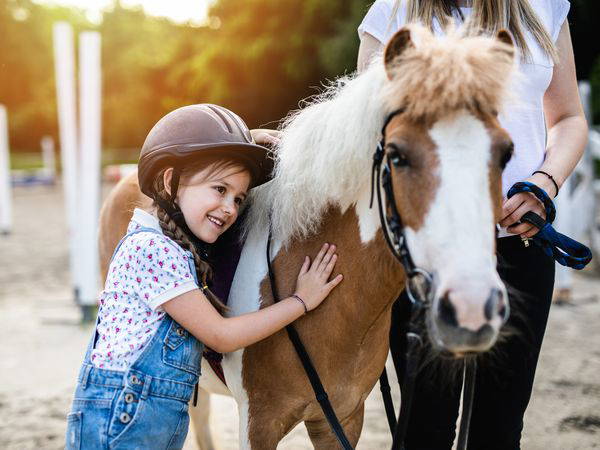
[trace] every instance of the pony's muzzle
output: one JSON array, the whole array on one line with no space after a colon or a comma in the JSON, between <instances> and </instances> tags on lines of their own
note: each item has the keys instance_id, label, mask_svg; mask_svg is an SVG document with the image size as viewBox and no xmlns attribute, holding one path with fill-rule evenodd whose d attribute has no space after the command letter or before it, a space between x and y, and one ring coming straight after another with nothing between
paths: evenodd
<instances>
[{"instance_id":1,"label":"pony's muzzle","mask_svg":"<svg viewBox=\"0 0 600 450\"><path fill-rule=\"evenodd\" d=\"M495 343L500 327L507 319L509 309L505 292L497 288L491 288L487 296L473 295L469 299L465 294L461 295L458 291L446 290L434 303L433 317L431 322L434 340L437 346L454 353L478 352L487 350Z\"/></svg>"}]
</instances>

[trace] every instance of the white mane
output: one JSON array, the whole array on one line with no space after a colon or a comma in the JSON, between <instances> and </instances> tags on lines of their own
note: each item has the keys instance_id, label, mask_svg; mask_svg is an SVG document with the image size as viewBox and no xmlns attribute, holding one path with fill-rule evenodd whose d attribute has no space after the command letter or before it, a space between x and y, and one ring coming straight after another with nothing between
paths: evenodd
<instances>
[{"instance_id":1,"label":"white mane","mask_svg":"<svg viewBox=\"0 0 600 450\"><path fill-rule=\"evenodd\" d=\"M283 138L276 152L276 160L273 180L254 191L252 198L252 207L246 224L248 228L264 229L271 213L273 234L285 244L292 238L305 238L318 231L323 214L329 206L336 205L344 211L358 200L359 193L370 182L372 155L381 136L381 129L386 113L381 91L386 77L381 59L363 73L344 78L302 109L289 115L283 126Z\"/></svg>"}]
</instances>

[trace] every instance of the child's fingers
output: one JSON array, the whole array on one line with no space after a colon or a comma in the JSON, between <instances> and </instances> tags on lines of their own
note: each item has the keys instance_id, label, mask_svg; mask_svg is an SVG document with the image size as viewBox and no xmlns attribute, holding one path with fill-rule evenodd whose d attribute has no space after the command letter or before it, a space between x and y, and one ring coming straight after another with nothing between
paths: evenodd
<instances>
[{"instance_id":1,"label":"child's fingers","mask_svg":"<svg viewBox=\"0 0 600 450\"><path fill-rule=\"evenodd\" d=\"M325 286L329 293L330 292L343 280L343 276L342 274L338 274L337 276L333 278L330 282L325 285Z\"/></svg>"},{"instance_id":2,"label":"child's fingers","mask_svg":"<svg viewBox=\"0 0 600 450\"><path fill-rule=\"evenodd\" d=\"M303 275L303 274L307 273L310 266L310 257L306 255L302 266L300 270L299 275Z\"/></svg>"},{"instance_id":3,"label":"child's fingers","mask_svg":"<svg viewBox=\"0 0 600 450\"><path fill-rule=\"evenodd\" d=\"M337 261L338 256L337 254L333 254L328 263L325 267L323 271L323 275L325 279L328 279L332 272L334 268Z\"/></svg>"},{"instance_id":4,"label":"child's fingers","mask_svg":"<svg viewBox=\"0 0 600 450\"><path fill-rule=\"evenodd\" d=\"M311 269L317 269L319 266L326 252L329 247L329 244L325 243L317 255L314 259L312 264Z\"/></svg>"},{"instance_id":5,"label":"child's fingers","mask_svg":"<svg viewBox=\"0 0 600 450\"><path fill-rule=\"evenodd\" d=\"M321 273L325 272L328 265L331 260L331 259L335 253L336 247L335 245L330 245L329 249L328 250L324 256L319 266L317 272Z\"/></svg>"}]
</instances>

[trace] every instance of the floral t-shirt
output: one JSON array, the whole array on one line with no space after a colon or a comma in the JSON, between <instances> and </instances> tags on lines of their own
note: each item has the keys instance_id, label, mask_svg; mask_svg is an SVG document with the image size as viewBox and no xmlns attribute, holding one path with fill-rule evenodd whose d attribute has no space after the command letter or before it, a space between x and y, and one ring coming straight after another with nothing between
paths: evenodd
<instances>
[{"instance_id":1,"label":"floral t-shirt","mask_svg":"<svg viewBox=\"0 0 600 450\"><path fill-rule=\"evenodd\" d=\"M91 355L92 363L99 368L124 371L139 355L157 331L165 315L162 304L184 293L198 288L191 270L190 263L193 259L191 253L163 234L157 219L150 214L140 209L135 209L133 217L127 228L128 233L142 227L156 229L159 233L145 231L139 232L125 239L110 264L104 288L100 295L99 321L95 348Z\"/></svg>"}]
</instances>

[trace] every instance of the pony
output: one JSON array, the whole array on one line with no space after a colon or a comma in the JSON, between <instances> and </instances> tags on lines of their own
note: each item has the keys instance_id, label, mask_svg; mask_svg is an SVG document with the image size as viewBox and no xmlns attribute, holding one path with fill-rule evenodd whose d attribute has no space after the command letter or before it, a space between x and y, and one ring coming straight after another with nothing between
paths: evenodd
<instances>
[{"instance_id":1,"label":"pony","mask_svg":"<svg viewBox=\"0 0 600 450\"><path fill-rule=\"evenodd\" d=\"M272 264L279 296L293 294L295 278L305 255L315 255L324 241L337 244L339 257L337 267L345 279L321 306L295 322L351 445L357 444L363 424L364 401L382 373L388 353L391 308L406 284L405 272L386 244L378 211L370 206L372 153L384 136L396 207L404 221L404 232L414 263L433 275L431 302L425 317L432 346L456 357L487 351L493 346L508 315L507 291L496 271L495 226L501 215L501 174L513 151L512 141L497 119L514 69L515 49L510 33L502 30L492 37L466 35L458 30L438 38L419 25L409 25L394 35L381 56L363 74L346 77L284 120L282 141L276 150L273 180L252 192L250 208L244 223L244 245L227 303L233 316L253 311L274 303L267 270L266 251L268 233L272 229ZM297 424L304 421L314 448L338 448L285 330L244 349L224 355L223 368L227 382L226 389L203 359L200 387L209 392L229 392L237 402L239 414L239 448L272 449ZM104 269L131 216L131 205L149 206L132 174L114 188L101 212L100 243ZM193 418L198 435L206 430L206 411ZM210 448L211 439L199 436L200 448Z\"/></svg>"}]
</instances>

